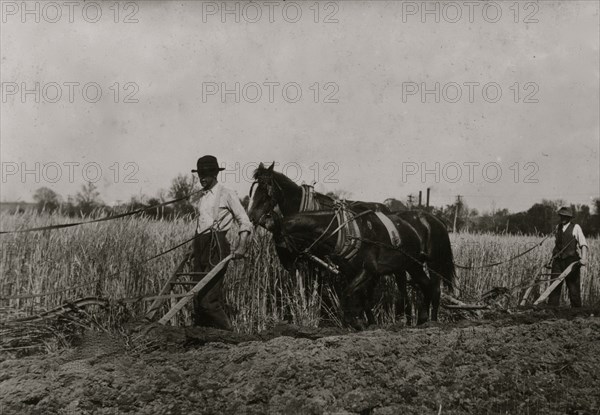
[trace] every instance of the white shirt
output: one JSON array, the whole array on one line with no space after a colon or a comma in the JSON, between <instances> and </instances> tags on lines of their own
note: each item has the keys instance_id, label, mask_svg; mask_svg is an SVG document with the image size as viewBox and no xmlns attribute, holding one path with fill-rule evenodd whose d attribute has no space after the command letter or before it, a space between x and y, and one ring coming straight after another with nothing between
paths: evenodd
<instances>
[{"instance_id":1,"label":"white shirt","mask_svg":"<svg viewBox=\"0 0 600 415\"><path fill-rule=\"evenodd\" d=\"M214 226L216 231L228 231L231 227L234 221L240 226L239 232L247 231L251 232L253 227L242 205L234 191L228 189L218 183L210 189L201 191L193 200L197 210L197 232L199 233ZM218 207L215 206L218 202Z\"/></svg>"}]
</instances>

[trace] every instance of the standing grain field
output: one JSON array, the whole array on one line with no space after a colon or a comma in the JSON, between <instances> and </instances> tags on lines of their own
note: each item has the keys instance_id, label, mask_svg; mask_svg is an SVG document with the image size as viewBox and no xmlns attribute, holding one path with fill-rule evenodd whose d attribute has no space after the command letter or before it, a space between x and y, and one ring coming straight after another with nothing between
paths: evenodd
<instances>
[{"instance_id":1,"label":"standing grain field","mask_svg":"<svg viewBox=\"0 0 600 415\"><path fill-rule=\"evenodd\" d=\"M534 282L548 279L550 271L546 266L551 258L554 245L554 237L549 238L530 252L511 261L503 262L537 245L542 241L543 237L529 236L457 233L451 235L455 263L473 269L463 269L457 268L458 277L455 285L461 298L475 300L494 287L505 287L511 290L511 305L516 306L523 290L518 289ZM600 303L600 283L598 279L600 272L600 258L599 254L600 242L599 238L587 238L589 248L588 265L581 270L581 281L582 299L584 305L595 305ZM531 298L537 297L541 291L546 288L546 284L539 284L532 292ZM568 303L566 289L563 289L563 301ZM484 265L504 262L498 265L489 267Z\"/></svg>"},{"instance_id":2,"label":"standing grain field","mask_svg":"<svg viewBox=\"0 0 600 415\"><path fill-rule=\"evenodd\" d=\"M49 231L1 235L0 292L0 312L2 320L36 314L53 308L68 301L86 297L98 297L110 300L109 313L104 312L103 318L115 321L119 318L141 318L148 303L139 298L157 294L188 248L184 246L150 261L144 261L194 236L194 225L187 220L157 221L141 217L128 218ZM319 276L309 271L290 275L279 265L269 234L259 229L254 234L248 258L229 267L226 279L228 305L236 331L251 332L263 330L286 318L300 325L317 325L321 316L322 305L329 305L326 314L335 319L336 296L332 294L329 277ZM474 269L457 269L456 295L466 302L477 302L483 294L495 287L508 287L507 305L516 306L523 291L520 287L548 277L540 274L550 272L543 267L551 256L553 237L528 254L497 266L478 268L483 265L507 260L541 241L540 237L458 233L450 235L456 263ZM600 271L599 240L589 238L589 265L582 270L582 294L584 305L598 304L600 300L600 285L598 277ZM28 213L17 215L1 215L0 228L5 231L70 222L74 220L57 215ZM189 324L189 312L185 311L176 321L180 324ZM534 291L532 298L546 286L541 283Z\"/></svg>"}]
</instances>

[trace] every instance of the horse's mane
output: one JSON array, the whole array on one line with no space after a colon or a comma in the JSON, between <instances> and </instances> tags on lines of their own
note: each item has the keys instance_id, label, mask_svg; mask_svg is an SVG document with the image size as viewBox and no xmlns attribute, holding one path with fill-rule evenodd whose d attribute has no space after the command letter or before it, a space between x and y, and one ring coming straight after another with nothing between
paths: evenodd
<instances>
[{"instance_id":1,"label":"horse's mane","mask_svg":"<svg viewBox=\"0 0 600 415\"><path fill-rule=\"evenodd\" d=\"M273 175L274 179L279 183L284 186L289 187L298 187L298 185L292 180L282 173L275 171L268 172L268 168L262 167L260 166L254 171L253 176L254 180L258 180L261 177L268 173Z\"/></svg>"},{"instance_id":2,"label":"horse's mane","mask_svg":"<svg viewBox=\"0 0 600 415\"><path fill-rule=\"evenodd\" d=\"M282 173L273 170L269 171L269 169L263 166L260 166L254 171L253 176L254 180L257 180L261 177L267 174L272 174L274 179L284 188L290 188L297 189L301 187L288 177ZM335 199L328 195L323 193L315 192L315 197L323 204L324 202L325 206L324 207L332 206L335 200ZM359 204L368 207L372 205L374 206L378 205L383 206L382 204L378 203L363 202L359 202Z\"/></svg>"}]
</instances>

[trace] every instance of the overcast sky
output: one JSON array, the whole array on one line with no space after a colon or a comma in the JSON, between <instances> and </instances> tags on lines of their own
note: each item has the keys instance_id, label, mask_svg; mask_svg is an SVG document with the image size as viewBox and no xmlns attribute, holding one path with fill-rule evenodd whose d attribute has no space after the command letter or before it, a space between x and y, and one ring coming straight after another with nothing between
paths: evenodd
<instances>
[{"instance_id":1,"label":"overcast sky","mask_svg":"<svg viewBox=\"0 0 600 415\"><path fill-rule=\"evenodd\" d=\"M597 1L496 3L440 2L413 2L316 2L226 3L231 13L223 13L223 2L161 1L120 2L117 12L113 2L75 2L71 9L59 1L60 10L43 2L28 2L25 15L21 2L2 1L1 58L2 101L1 120L2 201L31 200L34 190L45 185L64 195L75 193L86 178L96 180L104 201L110 203L141 194L154 195L180 173L189 174L199 156L213 153L231 174L220 178L243 197L251 187L247 178L258 161L277 161L277 169L304 182L318 181L317 190L347 190L355 199L381 201L391 196L400 199L431 186L433 205L449 204L460 194L469 206L483 210L506 207L517 212L544 198L587 204L600 193L599 152L599 18Z\"/></svg>"}]
</instances>

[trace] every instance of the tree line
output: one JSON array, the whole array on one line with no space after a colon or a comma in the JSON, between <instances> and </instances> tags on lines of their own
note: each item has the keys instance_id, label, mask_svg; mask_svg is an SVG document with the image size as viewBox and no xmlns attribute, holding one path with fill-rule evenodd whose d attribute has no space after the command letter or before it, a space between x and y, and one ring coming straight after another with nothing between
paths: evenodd
<instances>
[{"instance_id":1,"label":"tree line","mask_svg":"<svg viewBox=\"0 0 600 415\"><path fill-rule=\"evenodd\" d=\"M85 217L118 214L149 207L142 215L159 220L170 220L179 217L193 216L195 211L191 202L187 199L170 205L162 206L156 206L168 201L182 198L195 191L199 190L199 184L189 176L179 175L172 180L169 190L159 192L158 196L133 196L127 201L116 203L110 206L102 200L95 184L91 182L85 183L75 195L70 195L65 199L50 188L43 187L36 190L33 197L38 212L59 213L71 217Z\"/></svg>"},{"instance_id":2,"label":"tree line","mask_svg":"<svg viewBox=\"0 0 600 415\"><path fill-rule=\"evenodd\" d=\"M490 212L481 213L476 209L471 209L464 200L460 199L455 203L440 207L432 207L428 208L409 205L395 199L387 199L384 203L393 210L400 210L413 208L429 210L444 221L449 229L456 232L461 231L479 233L514 234L538 235L551 233L559 222L557 212L559 208L565 206L570 207L574 214L574 222L580 225L585 235L594 236L600 236L600 198L594 198L593 213L588 205L580 204L570 204L561 199L555 200L544 199L534 204L525 211L514 213L505 208L495 209Z\"/></svg>"},{"instance_id":3,"label":"tree line","mask_svg":"<svg viewBox=\"0 0 600 415\"><path fill-rule=\"evenodd\" d=\"M458 199L456 203L444 206L420 207L411 205L394 198L388 198L383 202L393 211L415 208L428 210L444 221L449 229L453 231L484 232L514 234L547 234L553 231L558 222L557 210L562 206L570 206L575 216L574 220L581 226L585 235L594 236L600 235L600 198L594 199L593 213L588 205L568 204L563 200L543 200L534 204L525 211L513 213L504 208L482 213L470 208L464 200ZM51 189L44 187L37 189L33 196L37 210L51 213L56 212L73 217L84 217L124 213L128 211L155 206L170 200L182 198L199 189L199 184L189 176L179 175L172 180L168 191L162 191L155 197L131 197L129 201L109 206L103 202L94 183L88 182L73 196L69 196L65 199ZM170 220L183 217L193 218L195 210L193 205L188 199L174 204L149 209L141 214L157 220ZM349 198L350 193L342 190L336 190L327 194L335 198ZM244 207L248 207L249 197L245 196L241 201Z\"/></svg>"}]
</instances>

